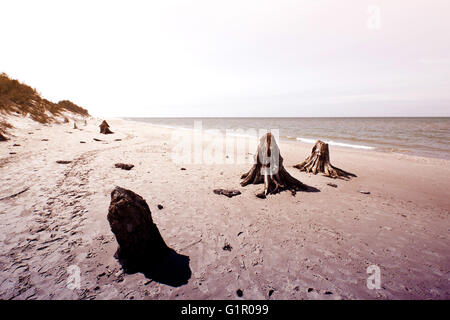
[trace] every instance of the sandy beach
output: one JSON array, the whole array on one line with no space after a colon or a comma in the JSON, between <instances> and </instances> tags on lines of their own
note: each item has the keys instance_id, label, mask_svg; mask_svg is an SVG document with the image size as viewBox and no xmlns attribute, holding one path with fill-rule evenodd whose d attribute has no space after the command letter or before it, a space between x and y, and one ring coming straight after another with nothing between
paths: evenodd
<instances>
[{"instance_id":1,"label":"sandy beach","mask_svg":"<svg viewBox=\"0 0 450 320\"><path fill-rule=\"evenodd\" d=\"M171 153L176 143L172 138L173 129L118 119L107 119L114 134L104 136L98 132L99 119L89 118L86 127L81 121L75 130L72 123L47 126L25 119L17 119L11 140L0 143L0 242L0 299L450 299L450 255L450 161L389 153L330 147L332 164L358 175L347 182L302 172L292 167L310 154L312 144L279 142L285 166L291 175L321 192L299 192L294 196L288 191L260 199L254 195L262 190L262 185L240 186L240 175L250 169L250 164L179 164L172 161ZM117 243L106 218L111 192L116 185L131 190L143 197L149 205L153 219L166 243L180 255L189 258L190 276L186 284L175 286L146 277L143 273L126 274L114 256ZM381 272L381 289L369 289L367 267L377 265ZM80 269L80 287L72 289L67 286L70 265ZM215 188L237 189L243 194L230 198L212 193ZM131 171L114 168L116 162L135 164ZM236 290L242 290L242 298L236 295ZM60 165L58 160L71 161Z\"/></svg>"}]
</instances>

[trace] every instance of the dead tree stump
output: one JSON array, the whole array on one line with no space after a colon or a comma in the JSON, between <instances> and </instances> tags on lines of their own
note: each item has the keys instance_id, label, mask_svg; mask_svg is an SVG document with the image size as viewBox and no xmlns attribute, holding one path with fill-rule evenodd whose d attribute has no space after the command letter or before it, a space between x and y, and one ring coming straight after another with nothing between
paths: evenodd
<instances>
[{"instance_id":1,"label":"dead tree stump","mask_svg":"<svg viewBox=\"0 0 450 320\"><path fill-rule=\"evenodd\" d=\"M331 165L330 160L329 149L328 144L318 140L315 144L312 150L311 155L307 158L301 163L294 166L296 168L306 172L312 172L313 174L322 173L327 176L333 178L341 178L348 179L351 177L356 177L356 175L335 167Z\"/></svg>"},{"instance_id":2,"label":"dead tree stump","mask_svg":"<svg viewBox=\"0 0 450 320\"><path fill-rule=\"evenodd\" d=\"M245 186L249 184L259 184L264 183L264 191L257 196L263 198L268 194L273 194L285 190L291 190L294 195L296 191L305 191L309 188L301 182L290 175L283 166L283 159L280 153L280 151L273 135L269 132L262 137L258 146L253 167L246 173L241 176L242 181L240 186Z\"/></svg>"},{"instance_id":3,"label":"dead tree stump","mask_svg":"<svg viewBox=\"0 0 450 320\"><path fill-rule=\"evenodd\" d=\"M110 134L114 133L109 129L109 124L104 120L99 127L100 127L100 133L105 134Z\"/></svg>"},{"instance_id":4,"label":"dead tree stump","mask_svg":"<svg viewBox=\"0 0 450 320\"><path fill-rule=\"evenodd\" d=\"M107 217L112 231L115 236L119 246L115 256L122 264L127 269L139 268L142 266L150 266L156 263L163 255L167 254L170 250L161 236L157 226L153 223L150 210L145 200L140 196L129 190L117 187L111 192L111 200Z\"/></svg>"}]
</instances>

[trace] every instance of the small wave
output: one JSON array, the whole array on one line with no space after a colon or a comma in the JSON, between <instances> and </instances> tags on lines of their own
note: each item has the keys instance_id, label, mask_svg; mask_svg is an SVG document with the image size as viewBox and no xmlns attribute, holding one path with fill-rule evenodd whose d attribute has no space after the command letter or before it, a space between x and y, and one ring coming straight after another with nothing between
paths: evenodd
<instances>
[{"instance_id":1,"label":"small wave","mask_svg":"<svg viewBox=\"0 0 450 320\"><path fill-rule=\"evenodd\" d=\"M373 147L361 145L351 144L338 142L322 140L326 143L330 145L346 147L369 150L376 149ZM297 137L296 140L307 143L314 143L319 139L312 139Z\"/></svg>"}]
</instances>

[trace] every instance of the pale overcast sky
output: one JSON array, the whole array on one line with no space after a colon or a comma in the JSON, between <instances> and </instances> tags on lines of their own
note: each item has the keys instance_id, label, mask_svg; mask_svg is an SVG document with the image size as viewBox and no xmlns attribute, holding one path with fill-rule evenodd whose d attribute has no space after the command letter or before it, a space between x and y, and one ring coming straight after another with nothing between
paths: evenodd
<instances>
[{"instance_id":1,"label":"pale overcast sky","mask_svg":"<svg viewBox=\"0 0 450 320\"><path fill-rule=\"evenodd\" d=\"M54 101L68 98L98 116L399 116L450 116L450 1L446 0L291 0L224 0L98 1L38 1L2 0L0 26L1 33L0 70L38 89L44 97Z\"/></svg>"}]
</instances>

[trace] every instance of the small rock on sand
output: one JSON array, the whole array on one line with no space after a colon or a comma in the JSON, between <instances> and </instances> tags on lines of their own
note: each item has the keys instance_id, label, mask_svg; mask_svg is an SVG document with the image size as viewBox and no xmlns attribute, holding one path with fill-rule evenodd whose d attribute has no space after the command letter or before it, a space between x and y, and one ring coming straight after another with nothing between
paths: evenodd
<instances>
[{"instance_id":1,"label":"small rock on sand","mask_svg":"<svg viewBox=\"0 0 450 320\"><path fill-rule=\"evenodd\" d=\"M231 251L232 249L231 245L229 243L225 243L224 247L223 248L224 251Z\"/></svg>"},{"instance_id":2,"label":"small rock on sand","mask_svg":"<svg viewBox=\"0 0 450 320\"><path fill-rule=\"evenodd\" d=\"M157 206L159 210L162 210L164 207L160 204L157 205Z\"/></svg>"},{"instance_id":3,"label":"small rock on sand","mask_svg":"<svg viewBox=\"0 0 450 320\"><path fill-rule=\"evenodd\" d=\"M240 289L239 288L236 292L236 293L238 297L242 297L243 295L243 291Z\"/></svg>"},{"instance_id":4,"label":"small rock on sand","mask_svg":"<svg viewBox=\"0 0 450 320\"><path fill-rule=\"evenodd\" d=\"M360 190L359 192L363 194L372 194L368 191Z\"/></svg>"},{"instance_id":5,"label":"small rock on sand","mask_svg":"<svg viewBox=\"0 0 450 320\"><path fill-rule=\"evenodd\" d=\"M85 144L83 143L87 143L84 141L80 141L80 143Z\"/></svg>"},{"instance_id":6,"label":"small rock on sand","mask_svg":"<svg viewBox=\"0 0 450 320\"><path fill-rule=\"evenodd\" d=\"M22 146L19 144L13 144L13 147Z\"/></svg>"}]
</instances>

